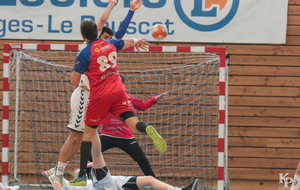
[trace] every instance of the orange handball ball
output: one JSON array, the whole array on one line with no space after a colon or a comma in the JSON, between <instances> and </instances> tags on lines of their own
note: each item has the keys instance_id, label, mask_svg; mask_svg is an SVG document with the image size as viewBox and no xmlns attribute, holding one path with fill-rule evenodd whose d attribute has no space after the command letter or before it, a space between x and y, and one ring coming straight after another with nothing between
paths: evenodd
<instances>
[{"instance_id":1,"label":"orange handball ball","mask_svg":"<svg viewBox=\"0 0 300 190\"><path fill-rule=\"evenodd\" d=\"M167 32L168 32L166 27L164 25L160 24L155 24L157 25L154 25L151 31L153 38L157 40L162 40L166 38L167 36Z\"/></svg>"}]
</instances>

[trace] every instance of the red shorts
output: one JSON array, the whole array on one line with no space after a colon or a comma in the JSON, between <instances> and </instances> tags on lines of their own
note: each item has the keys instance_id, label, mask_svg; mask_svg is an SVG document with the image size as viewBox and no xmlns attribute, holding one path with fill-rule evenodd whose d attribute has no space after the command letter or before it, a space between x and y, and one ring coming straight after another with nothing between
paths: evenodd
<instances>
[{"instance_id":1,"label":"red shorts","mask_svg":"<svg viewBox=\"0 0 300 190\"><path fill-rule=\"evenodd\" d=\"M128 111L135 113L135 111L131 102L130 99L125 91L121 91L100 97L88 102L85 114L85 125L90 126L103 124L103 123L107 116L109 112L116 117L125 112Z\"/></svg>"}]
</instances>

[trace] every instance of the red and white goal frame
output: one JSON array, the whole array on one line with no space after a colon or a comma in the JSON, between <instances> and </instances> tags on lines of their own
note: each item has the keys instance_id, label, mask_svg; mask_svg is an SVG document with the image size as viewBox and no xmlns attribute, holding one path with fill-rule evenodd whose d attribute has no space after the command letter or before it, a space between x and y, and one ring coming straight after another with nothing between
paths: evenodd
<instances>
[{"instance_id":1,"label":"red and white goal frame","mask_svg":"<svg viewBox=\"0 0 300 190\"><path fill-rule=\"evenodd\" d=\"M148 52L179 52L218 53L220 58L219 69L219 100L218 123L218 190L224 190L226 184L228 180L227 168L228 164L228 119L227 109L228 111L228 106L227 102L228 98L228 77L228 73L226 57L226 47L212 47L190 46L149 46ZM2 183L7 184L8 180L9 138L9 96L9 89L10 62L9 64L10 56L10 50L15 49L53 50L80 50L82 47L82 45L70 44L26 44L28 43L20 44L14 44L4 43L3 62L3 109L2 132ZM123 51L138 51L133 47L127 49Z\"/></svg>"}]
</instances>

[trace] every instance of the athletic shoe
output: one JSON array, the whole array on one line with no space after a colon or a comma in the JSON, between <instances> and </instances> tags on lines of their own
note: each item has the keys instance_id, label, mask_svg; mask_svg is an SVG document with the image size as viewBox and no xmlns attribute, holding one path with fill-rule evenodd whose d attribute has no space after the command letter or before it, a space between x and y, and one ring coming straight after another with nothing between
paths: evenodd
<instances>
[{"instance_id":1,"label":"athletic shoe","mask_svg":"<svg viewBox=\"0 0 300 190\"><path fill-rule=\"evenodd\" d=\"M165 141L157 132L153 126L147 126L146 131L147 133L153 141L156 148L160 153L165 153L167 149L167 145Z\"/></svg>"},{"instance_id":2,"label":"athletic shoe","mask_svg":"<svg viewBox=\"0 0 300 190\"><path fill-rule=\"evenodd\" d=\"M184 190L197 190L199 185L199 181L200 180L196 179L188 186L181 189Z\"/></svg>"},{"instance_id":3,"label":"athletic shoe","mask_svg":"<svg viewBox=\"0 0 300 190\"><path fill-rule=\"evenodd\" d=\"M48 177L48 178L51 183L54 190L64 190L62 179L63 179L63 175L59 176L57 176L54 174L52 174L52 175Z\"/></svg>"},{"instance_id":4,"label":"athletic shoe","mask_svg":"<svg viewBox=\"0 0 300 190\"><path fill-rule=\"evenodd\" d=\"M42 175L46 177L48 177L52 175L53 174L55 174L56 168L55 166L54 168L52 168L46 171L42 172Z\"/></svg>"},{"instance_id":5,"label":"athletic shoe","mask_svg":"<svg viewBox=\"0 0 300 190\"><path fill-rule=\"evenodd\" d=\"M77 176L77 177L70 181L69 180L69 185L74 186L86 186L87 184L87 177L88 176L84 175L81 177Z\"/></svg>"}]
</instances>

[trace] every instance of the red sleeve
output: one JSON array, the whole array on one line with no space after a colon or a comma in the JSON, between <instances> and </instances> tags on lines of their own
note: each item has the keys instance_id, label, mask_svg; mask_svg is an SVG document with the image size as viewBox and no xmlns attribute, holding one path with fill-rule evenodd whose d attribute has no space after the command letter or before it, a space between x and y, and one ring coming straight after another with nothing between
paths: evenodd
<instances>
[{"instance_id":1,"label":"red sleeve","mask_svg":"<svg viewBox=\"0 0 300 190\"><path fill-rule=\"evenodd\" d=\"M134 108L140 111L144 111L152 106L152 105L157 103L156 99L155 101L156 96L154 96L143 102L142 100L134 97L129 94L128 94L130 98Z\"/></svg>"}]
</instances>

